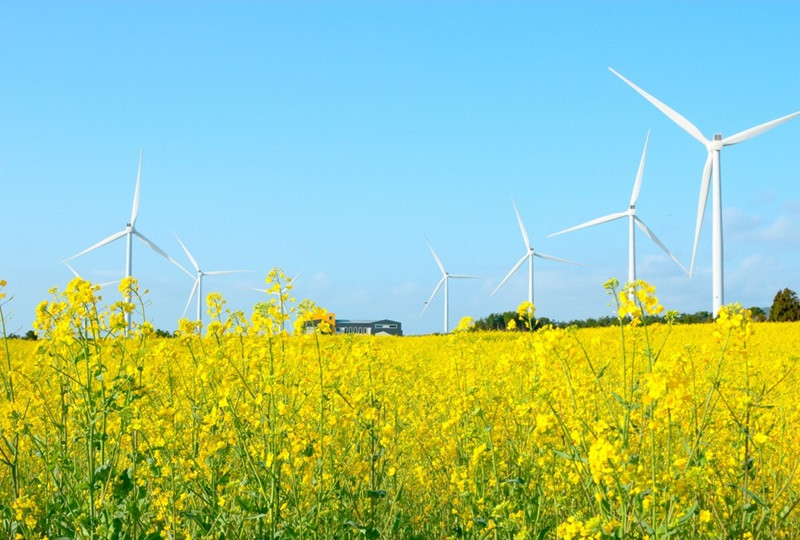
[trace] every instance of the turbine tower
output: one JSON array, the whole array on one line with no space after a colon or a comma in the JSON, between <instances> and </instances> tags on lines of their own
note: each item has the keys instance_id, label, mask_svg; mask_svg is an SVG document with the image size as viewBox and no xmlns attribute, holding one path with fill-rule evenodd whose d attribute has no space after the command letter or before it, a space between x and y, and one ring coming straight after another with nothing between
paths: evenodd
<instances>
[{"instance_id":1,"label":"turbine tower","mask_svg":"<svg viewBox=\"0 0 800 540\"><path fill-rule=\"evenodd\" d=\"M422 316L430 303L434 298L441 287L444 283L444 334L448 333L449 329L449 279L479 279L479 276L449 274L445 269L441 261L435 252L431 244L426 237L426 241L442 273L442 277L436 286L431 296L425 304L420 316Z\"/></svg>"},{"instance_id":2,"label":"turbine tower","mask_svg":"<svg viewBox=\"0 0 800 540\"><path fill-rule=\"evenodd\" d=\"M685 118L617 72L611 67L610 71L631 87L690 135L704 145L708 153L701 179L693 252L689 275L693 274L696 253L710 186L713 179L712 206L712 305L715 318L724 302L723 293L723 243L722 220L720 152L723 147L739 143L759 135L799 115L800 111L765 123L725 138L720 134L715 134L711 140L706 139L700 130Z\"/></svg>"},{"instance_id":3,"label":"turbine tower","mask_svg":"<svg viewBox=\"0 0 800 540\"><path fill-rule=\"evenodd\" d=\"M197 293L197 316L196 320L202 322L202 281L204 276L210 276L234 273L248 272L244 270L224 270L204 272L200 268L195 259L176 233L175 235L177 239L196 271L196 276L185 270L187 274L194 280L194 284L192 288L185 308L181 317L184 317L194 295Z\"/></svg>"},{"instance_id":4,"label":"turbine tower","mask_svg":"<svg viewBox=\"0 0 800 540\"><path fill-rule=\"evenodd\" d=\"M125 274L129 278L132 274L132 240L133 236L137 237L157 253L165 258L184 271L188 273L188 271L166 253L147 238L135 228L136 219L138 214L140 193L140 185L142 165L142 157L143 153L140 149L140 156L135 190L132 211L130 219L123 230L113 234L81 252L66 259L61 262L66 262L74 259L123 237L126 237L127 246L126 251L126 261ZM126 313L125 317L127 325L129 331L131 324L131 313Z\"/></svg>"},{"instance_id":5,"label":"turbine tower","mask_svg":"<svg viewBox=\"0 0 800 540\"><path fill-rule=\"evenodd\" d=\"M635 232L634 223L656 244L685 272L688 272L681 263L643 222L636 214L636 204L640 192L650 132L648 131L638 170L628 208L627 210L600 217L570 228L548 235L550 237L627 217L628 221L629 254L628 259L628 282L631 283L636 280L635 251Z\"/></svg>"},{"instance_id":6,"label":"turbine tower","mask_svg":"<svg viewBox=\"0 0 800 540\"><path fill-rule=\"evenodd\" d=\"M534 273L534 257L577 265L581 265L568 260L537 252L531 247L528 235L525 228L521 217L512 196L512 202L526 248L526 252L512 268L505 277L490 295L493 296L522 265L527 260L529 264L528 269L528 302L533 303L534 297L533 293Z\"/></svg>"}]
</instances>

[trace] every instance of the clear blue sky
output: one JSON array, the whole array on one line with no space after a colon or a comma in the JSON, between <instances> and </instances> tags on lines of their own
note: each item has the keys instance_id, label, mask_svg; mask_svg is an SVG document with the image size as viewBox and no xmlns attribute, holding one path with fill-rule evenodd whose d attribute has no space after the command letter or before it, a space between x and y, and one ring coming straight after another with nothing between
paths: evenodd
<instances>
[{"instance_id":1,"label":"clear blue sky","mask_svg":"<svg viewBox=\"0 0 800 540\"><path fill-rule=\"evenodd\" d=\"M421 318L419 312L441 275L423 239L426 234L450 272L484 275L486 279L451 283L451 322L515 308L527 295L526 272L520 271L493 299L488 296L525 250L510 202L514 196L536 250L584 263L584 268L537 260L535 296L539 314L560 320L610 314L602 284L611 275L624 280L627 270L627 224L622 221L549 239L547 234L627 207L647 129L653 131L638 209L640 216L687 266L690 261L704 148L608 71L610 65L688 118L709 138L715 131L728 135L800 109L800 3L784 2L26 2L0 2L0 275L12 295L10 331L30 329L35 306L52 286L63 287L72 275L60 261L123 228L130 215L139 149L145 148L138 229L189 268L172 231L179 233L204 270L249 269L251 273L205 279L206 290L221 290L232 308L251 310L269 267L281 266L290 274L304 270L295 290L346 319L389 318L401 321L407 334L439 331L442 326L442 293ZM768 307L778 288L800 288L800 118L722 152L726 301ZM643 235L637 235L639 276L655 284L666 307L688 312L711 309L710 205L701 239L695 275L691 280ZM134 273L151 292L147 315L158 328L174 329L191 288L191 279L140 243L134 244ZM84 277L100 282L121 277L125 269L123 240L73 261Z\"/></svg>"}]
</instances>

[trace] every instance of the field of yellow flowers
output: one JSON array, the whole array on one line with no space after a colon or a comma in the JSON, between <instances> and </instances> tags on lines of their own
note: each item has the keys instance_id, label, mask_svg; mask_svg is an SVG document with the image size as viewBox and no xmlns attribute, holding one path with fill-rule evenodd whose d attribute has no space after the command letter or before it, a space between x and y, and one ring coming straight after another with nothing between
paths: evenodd
<instances>
[{"instance_id":1,"label":"field of yellow flowers","mask_svg":"<svg viewBox=\"0 0 800 540\"><path fill-rule=\"evenodd\" d=\"M651 287L640 282L620 290L613 281L607 285L625 323L616 328L578 330L546 328L535 332L479 333L464 331L445 336L389 338L284 331L290 317L297 318L300 331L313 306L303 302L294 313L289 281L277 270L267 278L275 300L257 305L251 316L227 311L220 295L210 294L208 328L183 320L177 339L158 338L146 322L127 331L125 313L143 309L135 281L123 282L126 300L101 309L97 289L78 278L39 307L35 318L39 341L3 340L0 375L0 535L4 538L565 538L799 538L800 394L795 352L800 350L800 325L792 323L752 323L746 310L728 306L713 325L640 324L641 314L662 311ZM519 308L532 321L532 305Z\"/></svg>"}]
</instances>

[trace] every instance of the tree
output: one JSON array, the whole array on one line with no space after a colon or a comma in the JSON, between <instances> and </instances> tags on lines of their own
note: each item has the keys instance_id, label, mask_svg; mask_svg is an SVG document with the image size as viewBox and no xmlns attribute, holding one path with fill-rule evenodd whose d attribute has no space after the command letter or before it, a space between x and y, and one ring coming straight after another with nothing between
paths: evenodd
<instances>
[{"instance_id":1,"label":"tree","mask_svg":"<svg viewBox=\"0 0 800 540\"><path fill-rule=\"evenodd\" d=\"M787 288L777 293L774 299L770 311L769 320L778 322L783 321L796 321L800 320L800 300L795 292Z\"/></svg>"},{"instance_id":2,"label":"tree","mask_svg":"<svg viewBox=\"0 0 800 540\"><path fill-rule=\"evenodd\" d=\"M750 308L752 320L756 322L762 322L766 321L767 314L765 312L761 307L754 306Z\"/></svg>"}]
</instances>

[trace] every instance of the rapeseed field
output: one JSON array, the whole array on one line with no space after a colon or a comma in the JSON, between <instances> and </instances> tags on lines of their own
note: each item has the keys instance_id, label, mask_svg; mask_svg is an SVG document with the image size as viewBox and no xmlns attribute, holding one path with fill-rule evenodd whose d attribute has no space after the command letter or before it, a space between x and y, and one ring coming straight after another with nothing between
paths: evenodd
<instances>
[{"instance_id":1,"label":"rapeseed field","mask_svg":"<svg viewBox=\"0 0 800 540\"><path fill-rule=\"evenodd\" d=\"M176 339L159 338L147 322L127 329L125 314L131 312L141 321L144 302L133 279L122 282L123 301L102 307L98 288L77 278L36 309L37 342L5 339L0 369L0 536L7 538L441 538L498 539L561 538L800 538L798 467L800 463L800 398L796 352L800 350L800 323L752 323L748 311L734 305L724 308L715 323L689 326L642 323L642 316L663 311L652 287L640 282L620 288L613 280L606 284L622 322L617 328L476 333L465 320L452 335L400 338L326 334L304 332L315 306L307 301L294 306L290 281L277 269L267 277L274 299L257 305L251 314L228 311L219 293L207 297L211 320L205 328L183 319ZM523 304L519 312L533 322L534 306Z\"/></svg>"}]
</instances>

